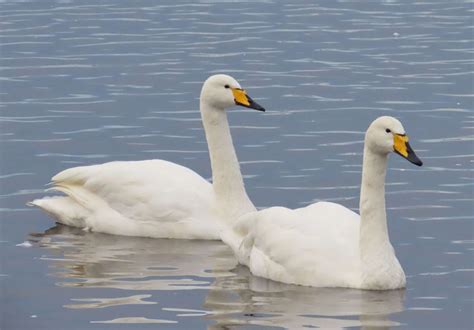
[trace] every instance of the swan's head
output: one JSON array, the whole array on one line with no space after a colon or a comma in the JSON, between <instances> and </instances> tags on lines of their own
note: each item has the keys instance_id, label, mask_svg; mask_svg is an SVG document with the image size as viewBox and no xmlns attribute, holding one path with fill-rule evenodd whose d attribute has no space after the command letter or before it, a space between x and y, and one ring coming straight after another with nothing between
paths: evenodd
<instances>
[{"instance_id":1,"label":"swan's head","mask_svg":"<svg viewBox=\"0 0 474 330\"><path fill-rule=\"evenodd\" d=\"M366 133L365 144L373 152L386 155L391 152L395 152L409 161L414 164L420 166L424 163L420 160L417 156L408 142L408 137L405 132L405 130L399 120L388 116L384 116L376 119L369 127Z\"/></svg>"},{"instance_id":2,"label":"swan's head","mask_svg":"<svg viewBox=\"0 0 474 330\"><path fill-rule=\"evenodd\" d=\"M212 106L217 109L225 109L237 105L261 111L265 111L265 109L250 98L246 92L234 78L230 76L222 74L218 74L210 77L206 80L202 88L201 95L201 102L205 103Z\"/></svg>"}]
</instances>

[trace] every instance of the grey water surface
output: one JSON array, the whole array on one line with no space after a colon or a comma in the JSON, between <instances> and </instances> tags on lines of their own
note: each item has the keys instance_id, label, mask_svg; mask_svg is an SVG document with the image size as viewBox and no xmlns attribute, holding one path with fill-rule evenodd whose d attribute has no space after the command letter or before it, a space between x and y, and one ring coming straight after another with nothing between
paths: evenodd
<instances>
[{"instance_id":1,"label":"grey water surface","mask_svg":"<svg viewBox=\"0 0 474 330\"><path fill-rule=\"evenodd\" d=\"M473 327L473 191L474 185L473 2L449 0L316 1L145 1L5 1L0 1L0 133L1 139L0 178L0 329L212 329L281 327L286 328L424 328L467 329ZM91 233L56 225L47 215L24 204L43 195L45 186L54 174L69 167L113 161L161 158L185 165L207 178L211 176L206 144L198 110L198 98L202 82L213 73L228 73L237 78L255 100L267 108L266 114L236 107L229 114L232 133L249 195L259 208L277 205L297 208L319 200L335 201L357 211L364 131L372 120L381 115L395 116L403 122L413 147L425 165L420 168L395 155L390 158L386 190L390 237L407 275L407 290L377 292L341 289L322 289L285 285L252 276L245 267L237 267L230 250L220 242L133 238Z\"/></svg>"}]
</instances>

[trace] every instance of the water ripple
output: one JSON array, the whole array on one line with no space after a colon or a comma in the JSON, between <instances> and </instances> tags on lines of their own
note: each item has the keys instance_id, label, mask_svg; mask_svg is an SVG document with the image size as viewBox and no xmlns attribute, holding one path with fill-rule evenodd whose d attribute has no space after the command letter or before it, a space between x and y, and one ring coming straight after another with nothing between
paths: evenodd
<instances>
[{"instance_id":1,"label":"water ripple","mask_svg":"<svg viewBox=\"0 0 474 330\"><path fill-rule=\"evenodd\" d=\"M331 200L358 210L364 131L376 116L391 115L401 119L424 166L418 169L399 157L391 157L387 178L387 215L391 219L389 235L408 276L406 299L401 293L373 293L291 287L259 279L228 263L235 261L224 246L204 243L168 242L99 236L55 229L41 235L29 249L19 249L12 242L3 245L2 274L7 287L28 290L29 304L4 304L9 326L32 328L63 328L64 315L75 328L106 327L86 322L179 322L174 327L273 327L299 328L386 327L403 325L410 328L471 327L468 300L472 297L472 272L462 271L472 258L472 208L474 157L472 150L474 120L472 102L472 7L470 1L411 1L281 3L274 1L245 1L236 6L227 1L173 2L104 2L87 4L71 0L49 2L0 1L0 42L2 46L0 107L2 227L13 242L24 242L29 231L46 226L49 217L24 205L26 201L43 194L41 187L57 172L68 167L120 159L133 160L157 156L181 164L210 176L209 159L198 107L202 81L212 73L231 73L267 111L259 117L240 110L229 111L229 121L249 195L258 207L280 205L296 208L318 200ZM51 319L43 313L44 294L54 282L59 283L48 298L48 311L59 317ZM23 269L32 263L43 263L32 282ZM418 275L431 272L450 272L442 276ZM127 299L148 304L127 305ZM71 313L70 308L80 309L81 317ZM444 297L448 299L424 299L418 297ZM423 258L412 257L423 250ZM49 266L49 275L40 271Z\"/></svg>"}]
</instances>

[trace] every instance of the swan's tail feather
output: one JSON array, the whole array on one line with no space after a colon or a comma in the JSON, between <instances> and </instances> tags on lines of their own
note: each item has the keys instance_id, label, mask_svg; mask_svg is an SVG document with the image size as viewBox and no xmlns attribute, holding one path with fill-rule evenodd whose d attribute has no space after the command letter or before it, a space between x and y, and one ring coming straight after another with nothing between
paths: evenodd
<instances>
[{"instance_id":1,"label":"swan's tail feather","mask_svg":"<svg viewBox=\"0 0 474 330\"><path fill-rule=\"evenodd\" d=\"M86 220L90 213L89 211L76 202L71 198L67 196L55 196L53 197L46 197L28 202L27 205L37 207L39 208L54 218L60 223L71 226L82 228L86 227Z\"/></svg>"},{"instance_id":2,"label":"swan's tail feather","mask_svg":"<svg viewBox=\"0 0 474 330\"><path fill-rule=\"evenodd\" d=\"M104 168L104 164L102 165L96 165L80 166L67 169L60 172L51 178L51 181L53 185L63 184L79 186L84 186L87 182L89 180L98 174ZM114 163L116 162L112 162L108 165Z\"/></svg>"},{"instance_id":3,"label":"swan's tail feather","mask_svg":"<svg viewBox=\"0 0 474 330\"><path fill-rule=\"evenodd\" d=\"M58 184L62 182L64 183L75 184L83 184L84 179L85 175L88 171L86 166L82 166L80 167L76 167L64 170L52 177L51 182L54 184Z\"/></svg>"},{"instance_id":4,"label":"swan's tail feather","mask_svg":"<svg viewBox=\"0 0 474 330\"><path fill-rule=\"evenodd\" d=\"M64 183L59 183L45 190L48 192L52 191L64 193L66 196L45 197L28 203L26 204L30 206L35 206L41 209L54 218L60 223L81 228L85 228L90 226L90 222L94 215L96 215L97 211L107 208L107 203L82 186Z\"/></svg>"},{"instance_id":5,"label":"swan's tail feather","mask_svg":"<svg viewBox=\"0 0 474 330\"><path fill-rule=\"evenodd\" d=\"M58 191L64 193L85 209L92 213L95 210L99 210L103 208L108 208L107 203L85 188L81 186L76 185L62 184L56 184L56 185L46 190L47 191Z\"/></svg>"}]
</instances>

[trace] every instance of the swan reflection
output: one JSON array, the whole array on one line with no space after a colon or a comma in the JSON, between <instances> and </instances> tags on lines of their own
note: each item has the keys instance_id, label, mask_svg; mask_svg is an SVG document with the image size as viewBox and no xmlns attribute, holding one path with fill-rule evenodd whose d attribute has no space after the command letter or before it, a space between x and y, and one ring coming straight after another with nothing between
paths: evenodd
<instances>
[{"instance_id":1,"label":"swan reflection","mask_svg":"<svg viewBox=\"0 0 474 330\"><path fill-rule=\"evenodd\" d=\"M234 268L236 264L229 249L221 243L216 241L155 239L119 236L85 232L80 229L61 225L57 225L42 234L31 234L38 239L38 245L49 250L51 255L41 257L51 262L51 266L56 270L54 276L65 279L79 279L79 281L62 281L56 284L61 286L84 287L98 287L128 290L172 290L209 289L212 279L217 276L232 275L228 270Z\"/></svg>"},{"instance_id":2,"label":"swan reflection","mask_svg":"<svg viewBox=\"0 0 474 330\"><path fill-rule=\"evenodd\" d=\"M383 327L398 326L398 323L389 319L391 314L403 311L404 290L380 291L370 291L336 288L314 288L284 284L253 276L246 267L240 267L234 270L236 276L216 279L215 284L216 289L210 291L206 299L205 306L210 310L223 310L228 309L230 314L234 310L249 316L245 323L280 326L292 329L312 327L332 328L355 327ZM219 325L229 324L228 315L222 314L213 318L217 321L216 329L220 329ZM233 320L238 324L243 323L238 320Z\"/></svg>"},{"instance_id":3,"label":"swan reflection","mask_svg":"<svg viewBox=\"0 0 474 330\"><path fill-rule=\"evenodd\" d=\"M283 284L252 276L246 267L237 267L231 251L223 243L211 241L154 239L116 236L85 232L79 229L58 225L43 233L33 234L31 240L46 251L42 259L48 262L53 271L52 275L58 279L57 285L66 287L114 289L112 298L83 298L84 293L63 307L70 309L88 309L111 308L121 305L139 305L140 311L152 313L160 318L165 314L173 313L175 321L179 322L186 317L204 317L210 324L209 329L225 329L233 325L273 326L294 329L310 327L337 328L347 327L382 328L400 325L390 319L392 314L403 311L404 291L367 291L343 289L312 288ZM207 293L204 301L194 302L188 300L184 306L166 305L171 303L156 297L161 291L183 292L187 298L185 290L198 290ZM110 315L104 312L103 322L119 322L119 319L109 320ZM144 320L145 315L120 315Z\"/></svg>"}]
</instances>

